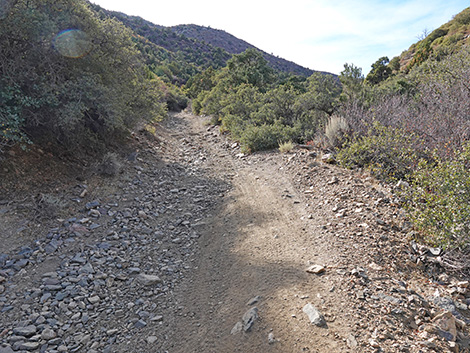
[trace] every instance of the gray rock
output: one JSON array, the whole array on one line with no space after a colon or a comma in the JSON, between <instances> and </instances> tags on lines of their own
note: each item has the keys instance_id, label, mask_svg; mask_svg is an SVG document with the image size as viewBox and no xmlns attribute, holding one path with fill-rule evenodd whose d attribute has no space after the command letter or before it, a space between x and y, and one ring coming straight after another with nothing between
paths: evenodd
<instances>
[{"instance_id":1,"label":"gray rock","mask_svg":"<svg viewBox=\"0 0 470 353\"><path fill-rule=\"evenodd\" d=\"M0 353L14 353L13 349L10 347L1 347L0 345Z\"/></svg>"},{"instance_id":2,"label":"gray rock","mask_svg":"<svg viewBox=\"0 0 470 353\"><path fill-rule=\"evenodd\" d=\"M95 201L87 202L85 206L87 210L89 210L100 206L100 202L96 200Z\"/></svg>"},{"instance_id":3,"label":"gray rock","mask_svg":"<svg viewBox=\"0 0 470 353\"><path fill-rule=\"evenodd\" d=\"M326 322L322 314L310 303L308 303L303 307L303 311L308 317L311 323L317 326L323 326L327 323Z\"/></svg>"},{"instance_id":4,"label":"gray rock","mask_svg":"<svg viewBox=\"0 0 470 353\"><path fill-rule=\"evenodd\" d=\"M243 323L243 331L248 332L252 327L259 316L258 313L258 307L254 307L250 309L243 315L242 321Z\"/></svg>"},{"instance_id":5,"label":"gray rock","mask_svg":"<svg viewBox=\"0 0 470 353\"><path fill-rule=\"evenodd\" d=\"M80 268L79 273L82 274L94 274L95 272L92 265L90 263L86 263L85 265Z\"/></svg>"},{"instance_id":6,"label":"gray rock","mask_svg":"<svg viewBox=\"0 0 470 353\"><path fill-rule=\"evenodd\" d=\"M72 263L77 263L82 264L82 265L86 263L86 259L81 256L81 254L76 254L71 260Z\"/></svg>"},{"instance_id":7,"label":"gray rock","mask_svg":"<svg viewBox=\"0 0 470 353\"><path fill-rule=\"evenodd\" d=\"M41 338L45 340L50 340L56 338L57 336L56 332L54 330L47 328L46 329L45 328L41 334Z\"/></svg>"},{"instance_id":8,"label":"gray rock","mask_svg":"<svg viewBox=\"0 0 470 353\"><path fill-rule=\"evenodd\" d=\"M13 329L13 333L16 335L26 337L30 337L36 334L37 330L36 326L32 325L27 325L29 326L22 327L18 327Z\"/></svg>"},{"instance_id":9,"label":"gray rock","mask_svg":"<svg viewBox=\"0 0 470 353\"><path fill-rule=\"evenodd\" d=\"M100 301L100 297L96 295L95 296L89 297L88 300L91 304L95 304L99 302Z\"/></svg>"},{"instance_id":10,"label":"gray rock","mask_svg":"<svg viewBox=\"0 0 470 353\"><path fill-rule=\"evenodd\" d=\"M153 344L157 342L158 338L155 336L148 336L146 340L148 344Z\"/></svg>"},{"instance_id":11,"label":"gray rock","mask_svg":"<svg viewBox=\"0 0 470 353\"><path fill-rule=\"evenodd\" d=\"M258 295L251 299L247 302L247 306L249 306L253 305L257 303L261 300L261 296Z\"/></svg>"},{"instance_id":12,"label":"gray rock","mask_svg":"<svg viewBox=\"0 0 470 353\"><path fill-rule=\"evenodd\" d=\"M40 345L40 343L38 342L24 342L26 343L22 343L19 347L20 350L32 351L38 349Z\"/></svg>"},{"instance_id":13,"label":"gray rock","mask_svg":"<svg viewBox=\"0 0 470 353\"><path fill-rule=\"evenodd\" d=\"M402 300L398 298L392 296L386 295L382 293L378 293L378 297L382 299L397 305L403 302L402 301Z\"/></svg>"},{"instance_id":14,"label":"gray rock","mask_svg":"<svg viewBox=\"0 0 470 353\"><path fill-rule=\"evenodd\" d=\"M144 320L140 319L142 320L138 320L134 325L134 327L140 329L138 328L142 328L148 325L147 324Z\"/></svg>"},{"instance_id":15,"label":"gray rock","mask_svg":"<svg viewBox=\"0 0 470 353\"><path fill-rule=\"evenodd\" d=\"M231 334L233 335L241 332L243 328L243 323L241 322L237 322L233 328L232 327Z\"/></svg>"},{"instance_id":16,"label":"gray rock","mask_svg":"<svg viewBox=\"0 0 470 353\"><path fill-rule=\"evenodd\" d=\"M137 276L137 280L141 283L146 286L154 285L158 283L162 282L160 278L159 277L155 275L151 275L143 274L142 273Z\"/></svg>"},{"instance_id":17,"label":"gray rock","mask_svg":"<svg viewBox=\"0 0 470 353\"><path fill-rule=\"evenodd\" d=\"M353 349L357 348L358 344L356 339L354 335L350 334L349 334L347 338L346 342L349 348Z\"/></svg>"}]
</instances>

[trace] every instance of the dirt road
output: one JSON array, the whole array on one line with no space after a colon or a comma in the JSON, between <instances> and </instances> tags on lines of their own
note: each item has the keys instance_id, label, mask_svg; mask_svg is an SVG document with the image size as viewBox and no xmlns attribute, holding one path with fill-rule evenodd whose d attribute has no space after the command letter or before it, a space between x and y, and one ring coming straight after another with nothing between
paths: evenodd
<instances>
[{"instance_id":1,"label":"dirt road","mask_svg":"<svg viewBox=\"0 0 470 353\"><path fill-rule=\"evenodd\" d=\"M179 303L185 307L186 318L181 320L169 341L173 342L169 351L186 352L255 352L348 351L343 339L348 329L347 318L341 314L341 303L327 274L322 276L307 273L306 269L312 264L328 265L337 256L336 249L330 249L318 230L322 221L306 213L305 200L296 190L278 164L278 155L267 154L253 162L235 156L234 151L220 155L220 142L214 142L205 142L212 160L211 166L218 174L233 174L232 188L214 215L207 222L201 242L201 255L191 281L178 293ZM310 302L327 316L327 327L318 327L311 324L301 308ZM258 308L259 317L248 332L230 332L252 306ZM207 129L202 118L190 118L191 130L203 136ZM258 296L256 303L246 304ZM339 339L334 336L340 331Z\"/></svg>"},{"instance_id":2,"label":"dirt road","mask_svg":"<svg viewBox=\"0 0 470 353\"><path fill-rule=\"evenodd\" d=\"M207 123L208 119L183 112L172 116L158 128L156 136L145 129L134 135L134 141L116 157L121 173L103 178L93 166L82 169L77 183L77 173L54 174L52 168L58 164L44 162L44 154L38 153L37 173L31 173L32 162L11 166L17 175L47 175L42 184L26 186L25 181L2 178L2 190L17 190L0 196L0 221L3 226L0 262L0 353L23 352L167 352L171 353L292 352L424 352L448 349L453 344L436 337L436 325L430 320L443 308L463 320L456 308L465 309L464 298L450 297L454 287L428 281L427 266L417 266L406 235L408 225L390 189L361 172L352 172L324 163L311 151L299 148L285 155L274 151L243 156L236 144ZM318 273L306 270L316 265Z\"/></svg>"}]
</instances>

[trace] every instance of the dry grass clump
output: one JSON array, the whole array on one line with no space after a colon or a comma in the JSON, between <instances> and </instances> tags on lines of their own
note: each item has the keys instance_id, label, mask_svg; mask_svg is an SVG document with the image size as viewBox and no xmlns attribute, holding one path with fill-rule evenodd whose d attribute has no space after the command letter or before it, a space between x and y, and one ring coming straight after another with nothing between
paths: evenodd
<instances>
[{"instance_id":1,"label":"dry grass clump","mask_svg":"<svg viewBox=\"0 0 470 353\"><path fill-rule=\"evenodd\" d=\"M294 145L292 141L287 141L289 142L283 142L279 143L279 149L281 153L287 153L292 151L294 147Z\"/></svg>"},{"instance_id":2,"label":"dry grass clump","mask_svg":"<svg viewBox=\"0 0 470 353\"><path fill-rule=\"evenodd\" d=\"M349 127L348 123L344 117L334 115L330 117L330 118L325 128L325 134L329 147L340 147L345 136L349 132Z\"/></svg>"}]
</instances>

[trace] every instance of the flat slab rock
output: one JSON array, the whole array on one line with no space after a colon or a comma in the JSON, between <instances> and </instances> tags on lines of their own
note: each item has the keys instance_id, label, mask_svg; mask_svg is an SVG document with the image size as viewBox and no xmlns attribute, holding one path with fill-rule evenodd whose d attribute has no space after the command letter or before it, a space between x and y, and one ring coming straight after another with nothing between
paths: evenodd
<instances>
[{"instance_id":1,"label":"flat slab rock","mask_svg":"<svg viewBox=\"0 0 470 353\"><path fill-rule=\"evenodd\" d=\"M303 307L303 311L308 317L311 323L317 326L324 326L326 323L325 319L321 313L320 313L310 302Z\"/></svg>"}]
</instances>

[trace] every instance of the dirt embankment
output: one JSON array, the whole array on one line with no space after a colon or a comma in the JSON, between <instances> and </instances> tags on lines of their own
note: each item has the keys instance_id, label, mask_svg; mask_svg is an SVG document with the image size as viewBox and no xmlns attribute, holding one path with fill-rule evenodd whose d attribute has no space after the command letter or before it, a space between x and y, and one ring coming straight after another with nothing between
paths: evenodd
<instances>
[{"instance_id":1,"label":"dirt embankment","mask_svg":"<svg viewBox=\"0 0 470 353\"><path fill-rule=\"evenodd\" d=\"M90 173L81 173L79 181L71 177L66 182L48 183L49 191L35 190L40 199L31 199L25 194L10 192L0 199L0 220L4 226L0 259L0 353L15 351L77 352L424 352L466 349L466 282L453 282L439 274L439 267L423 265L425 249L411 247L407 235L409 227L390 190L366 175L323 163L313 151L298 149L285 155L275 151L244 156L240 154L238 146L223 136L203 118L183 113L173 116L160 127L156 139L147 133L136 135L135 151L123 152L117 159L121 173L107 178ZM52 217L44 220L40 205L51 207ZM34 211L24 206L29 202Z\"/></svg>"}]
</instances>

